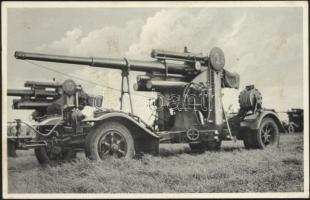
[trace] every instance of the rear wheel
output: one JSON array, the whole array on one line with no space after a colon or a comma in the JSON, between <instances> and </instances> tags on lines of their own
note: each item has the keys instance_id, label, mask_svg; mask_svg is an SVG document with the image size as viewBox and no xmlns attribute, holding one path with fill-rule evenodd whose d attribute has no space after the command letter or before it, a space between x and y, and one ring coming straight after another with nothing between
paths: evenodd
<instances>
[{"instance_id":1,"label":"rear wheel","mask_svg":"<svg viewBox=\"0 0 310 200\"><path fill-rule=\"evenodd\" d=\"M244 144L246 148L251 148L255 149L258 148L263 149L267 147L268 146L272 146L276 145L279 138L279 130L277 125L273 119L268 117L267 117L262 120L262 121L259 128L256 132L252 133L247 133L245 136L244 140Z\"/></svg>"},{"instance_id":2,"label":"rear wheel","mask_svg":"<svg viewBox=\"0 0 310 200\"><path fill-rule=\"evenodd\" d=\"M125 158L132 158L135 153L134 145L134 141L132 136L130 132L125 126L118 122L105 122L97 127L93 133L89 133L86 138L85 147L85 153L87 157L93 160L103 160L108 157Z\"/></svg>"},{"instance_id":3,"label":"rear wheel","mask_svg":"<svg viewBox=\"0 0 310 200\"><path fill-rule=\"evenodd\" d=\"M244 145L246 149L249 149L256 148L255 143L255 133L245 133L245 135L243 139Z\"/></svg>"}]
</instances>

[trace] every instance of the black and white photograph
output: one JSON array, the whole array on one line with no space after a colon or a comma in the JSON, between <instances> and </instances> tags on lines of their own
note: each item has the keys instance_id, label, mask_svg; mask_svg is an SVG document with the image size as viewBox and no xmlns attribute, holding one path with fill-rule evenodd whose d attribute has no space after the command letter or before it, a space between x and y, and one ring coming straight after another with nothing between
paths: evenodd
<instances>
[{"instance_id":1,"label":"black and white photograph","mask_svg":"<svg viewBox=\"0 0 310 200\"><path fill-rule=\"evenodd\" d=\"M308 1L247 1L243 2L221 1L180 2L174 1L160 2L90 1L51 2L4 1L1 6L2 46L1 82L2 112L2 189L4 198L17 199L54 198L58 199L77 198L249 198L257 197L284 198L309 198L309 90Z\"/></svg>"}]
</instances>

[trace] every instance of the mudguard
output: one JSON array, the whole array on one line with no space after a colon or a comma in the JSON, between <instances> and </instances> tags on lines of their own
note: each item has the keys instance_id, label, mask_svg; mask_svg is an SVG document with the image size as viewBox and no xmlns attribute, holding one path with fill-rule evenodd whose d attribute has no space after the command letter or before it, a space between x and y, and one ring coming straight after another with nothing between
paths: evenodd
<instances>
[{"instance_id":1,"label":"mudguard","mask_svg":"<svg viewBox=\"0 0 310 200\"><path fill-rule=\"evenodd\" d=\"M261 111L254 113L256 114L250 115L245 117L243 121L240 122L241 129L242 128L248 128L252 130L258 130L260 125L262 121L265 117L269 117L273 119L276 123L279 129L279 132L285 132L285 128L284 128L282 123L278 116L275 112L267 110L263 110Z\"/></svg>"},{"instance_id":2,"label":"mudguard","mask_svg":"<svg viewBox=\"0 0 310 200\"><path fill-rule=\"evenodd\" d=\"M41 126L54 125L59 123L62 119L62 117L60 116L52 116L54 117L50 117L34 124L36 126Z\"/></svg>"},{"instance_id":3,"label":"mudguard","mask_svg":"<svg viewBox=\"0 0 310 200\"><path fill-rule=\"evenodd\" d=\"M116 112L112 112L104 113L101 115L97 117L95 117L87 118L81 121L86 122L101 122L107 120L116 120L125 122L129 127L137 127L141 130L146 134L154 138L159 140L159 136L154 133L148 129L141 123L126 113L120 112L114 111Z\"/></svg>"}]
</instances>

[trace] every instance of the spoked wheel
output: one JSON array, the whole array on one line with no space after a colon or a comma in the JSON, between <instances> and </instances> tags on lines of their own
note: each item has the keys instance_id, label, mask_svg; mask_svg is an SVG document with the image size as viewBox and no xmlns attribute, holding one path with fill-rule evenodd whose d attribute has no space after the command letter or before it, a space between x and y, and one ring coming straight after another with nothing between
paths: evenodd
<instances>
[{"instance_id":1,"label":"spoked wheel","mask_svg":"<svg viewBox=\"0 0 310 200\"><path fill-rule=\"evenodd\" d=\"M122 158L129 158L133 157L135 153L134 144L133 138L129 130L123 125L117 122L106 122L97 127L94 133L89 133L86 138L85 147L85 153L87 157L93 160L103 160L109 157Z\"/></svg>"},{"instance_id":2,"label":"spoked wheel","mask_svg":"<svg viewBox=\"0 0 310 200\"><path fill-rule=\"evenodd\" d=\"M59 146L55 147L48 147L50 148L42 147L36 148L34 149L36 158L40 164L55 164L59 162L71 161L72 160L75 158L76 158L76 151L72 149L64 149Z\"/></svg>"},{"instance_id":3,"label":"spoked wheel","mask_svg":"<svg viewBox=\"0 0 310 200\"><path fill-rule=\"evenodd\" d=\"M295 129L293 125L291 123L288 127L288 133L291 134L295 132Z\"/></svg>"},{"instance_id":4,"label":"spoked wheel","mask_svg":"<svg viewBox=\"0 0 310 200\"><path fill-rule=\"evenodd\" d=\"M77 152L73 149L70 148L66 149L61 145L59 144L53 144L49 143L46 147L39 147L34 149L34 152L37 159L39 163L43 165L48 164L55 164L59 163L74 160L72 159L76 158ZM37 141L38 140L43 140L48 141L48 138L41 136L38 133L36 136Z\"/></svg>"},{"instance_id":5,"label":"spoked wheel","mask_svg":"<svg viewBox=\"0 0 310 200\"><path fill-rule=\"evenodd\" d=\"M98 145L98 153L101 159L105 159L103 158L109 155L110 156L114 156L119 158L125 156L127 153L127 143L124 137L119 131L115 130L109 130L111 131L107 131L104 135L103 134L99 140Z\"/></svg>"},{"instance_id":6,"label":"spoked wheel","mask_svg":"<svg viewBox=\"0 0 310 200\"><path fill-rule=\"evenodd\" d=\"M244 141L244 143L246 148L258 148L263 149L267 147L268 146L274 146L277 144L279 137L279 130L277 125L273 119L268 117L263 119L258 130L254 133L249 133L245 136Z\"/></svg>"},{"instance_id":7,"label":"spoked wheel","mask_svg":"<svg viewBox=\"0 0 310 200\"><path fill-rule=\"evenodd\" d=\"M272 118L264 118L262 122L259 130L258 139L258 147L260 148L264 148L267 146L273 146L277 143L279 135L279 132L278 127Z\"/></svg>"}]
</instances>

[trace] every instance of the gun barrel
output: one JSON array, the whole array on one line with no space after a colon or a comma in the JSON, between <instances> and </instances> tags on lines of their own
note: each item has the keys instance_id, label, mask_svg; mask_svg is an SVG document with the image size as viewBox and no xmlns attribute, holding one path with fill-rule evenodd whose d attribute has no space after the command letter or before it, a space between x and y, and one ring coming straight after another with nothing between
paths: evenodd
<instances>
[{"instance_id":1,"label":"gun barrel","mask_svg":"<svg viewBox=\"0 0 310 200\"><path fill-rule=\"evenodd\" d=\"M62 86L62 84L58 82L46 82L30 81L26 81L24 85L26 87L35 87L50 88L57 88Z\"/></svg>"},{"instance_id":2,"label":"gun barrel","mask_svg":"<svg viewBox=\"0 0 310 200\"><path fill-rule=\"evenodd\" d=\"M38 90L28 90L12 89L8 89L7 91L7 95L10 96L17 96L22 97L27 96L32 97L36 96L41 97L56 97L60 95L58 93L54 91Z\"/></svg>"},{"instance_id":3,"label":"gun barrel","mask_svg":"<svg viewBox=\"0 0 310 200\"><path fill-rule=\"evenodd\" d=\"M13 102L13 108L16 109L45 109L52 104L52 101L38 101L24 100L20 100L14 99Z\"/></svg>"},{"instance_id":4,"label":"gun barrel","mask_svg":"<svg viewBox=\"0 0 310 200\"><path fill-rule=\"evenodd\" d=\"M106 68L125 70L129 68L134 71L153 72L153 71L162 72L166 72L168 69L168 73L175 74L186 74L188 71L188 69L193 69L193 67L189 65L185 64L169 63L163 63L157 60L153 61L128 60L126 58L122 59L108 58L83 57L76 57L70 56L56 55L33 53L24 52L17 51L15 54L15 58L18 59L35 60L40 61L62 63L84 65L95 67Z\"/></svg>"},{"instance_id":5,"label":"gun barrel","mask_svg":"<svg viewBox=\"0 0 310 200\"><path fill-rule=\"evenodd\" d=\"M188 82L179 81L175 81L169 80L171 81L161 80L154 80L150 79L150 80L145 79L147 80L137 81L136 85L135 83L134 86L134 90L137 91L153 91L151 90L158 91L177 90L184 88L184 87L187 83Z\"/></svg>"},{"instance_id":6,"label":"gun barrel","mask_svg":"<svg viewBox=\"0 0 310 200\"><path fill-rule=\"evenodd\" d=\"M196 60L207 61L208 57L202 54L197 54L186 52L182 53L178 52L167 51L163 50L159 50L153 49L151 53L151 57L153 58L162 59L166 59L181 60L189 62L189 61L193 62Z\"/></svg>"},{"instance_id":7,"label":"gun barrel","mask_svg":"<svg viewBox=\"0 0 310 200\"><path fill-rule=\"evenodd\" d=\"M12 89L8 89L7 92L7 96L29 96L33 94L33 91L29 90L24 90Z\"/></svg>"}]
</instances>

